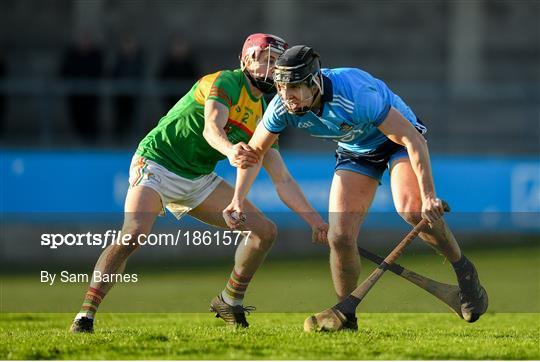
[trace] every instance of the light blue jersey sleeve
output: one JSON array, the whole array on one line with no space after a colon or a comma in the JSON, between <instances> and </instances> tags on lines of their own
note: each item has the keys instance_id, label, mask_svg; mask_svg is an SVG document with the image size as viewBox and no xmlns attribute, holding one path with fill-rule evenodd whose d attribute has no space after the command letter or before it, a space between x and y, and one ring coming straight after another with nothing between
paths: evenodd
<instances>
[{"instance_id":1,"label":"light blue jersey sleeve","mask_svg":"<svg viewBox=\"0 0 540 362\"><path fill-rule=\"evenodd\" d=\"M269 104L263 116L262 121L263 125L269 132L274 133L281 133L288 125L288 120L287 113L277 93Z\"/></svg>"}]
</instances>

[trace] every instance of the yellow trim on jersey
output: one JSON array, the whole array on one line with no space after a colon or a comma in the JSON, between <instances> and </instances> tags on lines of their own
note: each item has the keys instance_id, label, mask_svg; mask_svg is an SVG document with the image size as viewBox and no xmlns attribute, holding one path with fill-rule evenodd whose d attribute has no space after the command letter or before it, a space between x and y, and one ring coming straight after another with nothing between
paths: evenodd
<instances>
[{"instance_id":1,"label":"yellow trim on jersey","mask_svg":"<svg viewBox=\"0 0 540 362\"><path fill-rule=\"evenodd\" d=\"M242 87L240 94L238 103L230 108L229 118L229 122L242 129L252 135L256 127L258 122L262 117L262 99L255 102L252 100L246 88Z\"/></svg>"},{"instance_id":2,"label":"yellow trim on jersey","mask_svg":"<svg viewBox=\"0 0 540 362\"><path fill-rule=\"evenodd\" d=\"M205 76L200 79L194 93L194 100L203 106L208 96L213 95L223 98L228 101L230 108L231 104L230 98L225 92L212 87L215 81L220 75L223 71L219 71Z\"/></svg>"}]
</instances>

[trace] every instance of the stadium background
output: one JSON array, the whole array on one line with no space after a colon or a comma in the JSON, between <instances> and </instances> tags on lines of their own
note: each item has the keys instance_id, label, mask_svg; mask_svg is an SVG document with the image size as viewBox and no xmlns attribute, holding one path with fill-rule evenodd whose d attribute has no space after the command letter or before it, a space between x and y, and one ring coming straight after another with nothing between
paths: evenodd
<instances>
[{"instance_id":1,"label":"stadium background","mask_svg":"<svg viewBox=\"0 0 540 362\"><path fill-rule=\"evenodd\" d=\"M540 7L539 1L244 1L51 1L9 0L0 2L0 83L2 223L0 261L3 272L35 273L41 269L67 267L89 272L100 251L94 247L61 248L54 251L39 245L41 233L117 230L121 227L121 214L130 157L141 137L154 126L165 110L163 98L183 96L199 75L238 66L238 52L247 34L266 31L280 35L291 44L306 43L321 52L324 67L354 66L362 68L382 79L409 104L429 127L428 137L438 192L454 207L448 221L460 240L480 259L496 245L510 255L516 250L533 255L533 263L523 269L533 287L525 290L527 302L511 308L539 312L538 242L540 237ZM294 130L288 130L280 141L282 153L292 172L318 209L324 212L332 173L334 144L321 142ZM283 208L264 177L259 179L250 198L278 224L281 235L267 262L320 260L323 269L326 249L309 244L309 230ZM220 286L227 274L234 250L230 248L189 248L179 246L141 250L131 259L129 268L147 268L162 272L184 265L190 273L212 269L212 281ZM386 178L359 241L384 254L408 228L394 214ZM81 39L91 39L102 50L104 70L94 78L61 76L62 61L68 44ZM170 43L179 39L190 51L198 69L189 77L172 81L157 75ZM69 94L97 96L95 139L79 137L67 106ZM144 63L139 77L117 79L110 74L124 39L136 40L143 52ZM116 96L136 97L133 115L119 136L114 127ZM169 215L157 223L158 232L201 227L186 219L179 224ZM4 300L5 311L20 311L16 304L30 294L16 293L18 284L5 278L11 300ZM228 180L234 180L234 170L222 162L217 171ZM418 241L413 248L413 254L433 253ZM69 308L74 308L83 289L79 286ZM61 300L62 290L50 291L52 300ZM276 275L289 275L295 267L289 266ZM424 259L426 264L441 262L437 257ZM25 286L39 285L37 276ZM331 295L329 283L324 292Z\"/></svg>"}]
</instances>

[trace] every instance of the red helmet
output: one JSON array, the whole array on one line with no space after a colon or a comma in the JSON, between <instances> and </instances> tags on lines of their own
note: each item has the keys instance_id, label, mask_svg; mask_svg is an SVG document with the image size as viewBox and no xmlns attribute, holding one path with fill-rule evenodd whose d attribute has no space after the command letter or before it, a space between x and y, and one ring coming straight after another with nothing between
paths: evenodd
<instances>
[{"instance_id":1,"label":"red helmet","mask_svg":"<svg viewBox=\"0 0 540 362\"><path fill-rule=\"evenodd\" d=\"M272 93L275 89L273 79L268 68L265 77L257 77L251 74L246 68L246 60L249 59L256 60L262 51L269 51L267 52L275 51L280 55L288 48L288 44L283 39L271 34L258 33L249 35L244 43L240 57L241 68L252 84L264 93ZM270 61L270 56L267 60Z\"/></svg>"},{"instance_id":2,"label":"red helmet","mask_svg":"<svg viewBox=\"0 0 540 362\"><path fill-rule=\"evenodd\" d=\"M271 34L257 33L248 36L244 43L240 57L241 62L248 57L257 58L262 50L266 50L268 48L277 52L282 53L288 48L288 44L281 38Z\"/></svg>"}]
</instances>

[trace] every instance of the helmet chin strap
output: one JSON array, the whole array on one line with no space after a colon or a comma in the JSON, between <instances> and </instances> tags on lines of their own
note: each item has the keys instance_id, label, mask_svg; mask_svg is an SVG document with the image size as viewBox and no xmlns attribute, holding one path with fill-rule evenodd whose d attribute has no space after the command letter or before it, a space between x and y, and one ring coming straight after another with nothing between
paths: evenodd
<instances>
[{"instance_id":1,"label":"helmet chin strap","mask_svg":"<svg viewBox=\"0 0 540 362\"><path fill-rule=\"evenodd\" d=\"M275 88L273 81L270 82L263 78L256 78L246 69L244 69L244 73L248 78L252 84L254 86L262 92L265 93L270 93L274 92Z\"/></svg>"}]
</instances>

